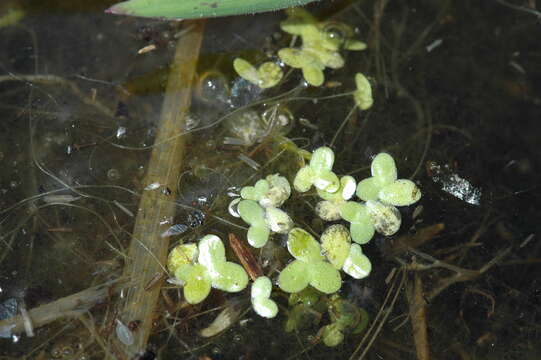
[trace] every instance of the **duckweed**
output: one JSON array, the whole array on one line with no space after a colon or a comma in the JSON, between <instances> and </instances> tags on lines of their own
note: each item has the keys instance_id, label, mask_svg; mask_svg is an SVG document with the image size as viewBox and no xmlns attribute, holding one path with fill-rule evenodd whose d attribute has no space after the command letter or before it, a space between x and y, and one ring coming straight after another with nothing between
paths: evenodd
<instances>
[{"instance_id":1,"label":"duckweed","mask_svg":"<svg viewBox=\"0 0 541 360\"><path fill-rule=\"evenodd\" d=\"M174 272L174 276L184 287L183 291L186 301L191 304L197 304L204 300L210 292L211 287L228 292L238 292L243 290L246 286L248 282L248 275L240 265L226 261L225 252L225 248L220 238L214 235L206 235L199 242L197 250L194 248L195 244L182 244L174 248L169 255L168 268Z\"/></svg>"},{"instance_id":2,"label":"duckweed","mask_svg":"<svg viewBox=\"0 0 541 360\"><path fill-rule=\"evenodd\" d=\"M312 185L318 189L331 193L337 192L340 187L340 181L337 175L331 171L334 163L334 152L329 147L320 147L313 152L309 165L306 166L300 169L294 179L294 188L300 192L307 192L312 186Z\"/></svg>"},{"instance_id":3,"label":"duckweed","mask_svg":"<svg viewBox=\"0 0 541 360\"><path fill-rule=\"evenodd\" d=\"M278 312L278 308L277 305L270 297L272 289L272 283L270 279L265 276L261 276L256 279L252 285L251 292L251 298L252 306L255 312L259 315L266 318L272 318L276 316Z\"/></svg>"},{"instance_id":4,"label":"duckweed","mask_svg":"<svg viewBox=\"0 0 541 360\"><path fill-rule=\"evenodd\" d=\"M285 48L278 51L278 55L285 64L302 70L303 76L307 83L314 86L320 86L324 83L325 77L323 71L327 68L337 69L343 67L345 62L339 51L343 49L357 51L366 49L366 44L352 38L353 32L351 28L345 24L336 22L320 22L308 12L300 8L293 8L287 10L289 17L281 23L281 30L290 34L299 36L302 40L302 46L299 48Z\"/></svg>"},{"instance_id":5,"label":"duckweed","mask_svg":"<svg viewBox=\"0 0 541 360\"><path fill-rule=\"evenodd\" d=\"M236 58L233 63L233 66L235 70L241 77L263 89L273 87L279 83L283 76L283 72L279 65L272 62L265 62L257 69L247 61L241 58Z\"/></svg>"},{"instance_id":6,"label":"duckweed","mask_svg":"<svg viewBox=\"0 0 541 360\"><path fill-rule=\"evenodd\" d=\"M356 187L356 182L354 178L350 176L345 176L340 179L340 186L338 190L333 193L322 190L317 190L319 196L324 200L319 202L316 206L315 213L321 218L326 221L335 221L340 219L340 210L347 200L348 200L354 195Z\"/></svg>"},{"instance_id":7,"label":"duckweed","mask_svg":"<svg viewBox=\"0 0 541 360\"><path fill-rule=\"evenodd\" d=\"M366 110L370 108L373 104L372 89L370 83L366 77L361 73L357 73L355 76L356 89L353 94L353 97L356 105L362 110Z\"/></svg>"},{"instance_id":8,"label":"duckweed","mask_svg":"<svg viewBox=\"0 0 541 360\"><path fill-rule=\"evenodd\" d=\"M341 286L341 280L340 273L329 263L324 260L320 244L307 232L300 228L294 228L289 232L287 246L290 253L296 260L287 265L278 278L278 284L281 289L286 292L298 292L310 285L322 292L329 294L338 291Z\"/></svg>"}]
</instances>

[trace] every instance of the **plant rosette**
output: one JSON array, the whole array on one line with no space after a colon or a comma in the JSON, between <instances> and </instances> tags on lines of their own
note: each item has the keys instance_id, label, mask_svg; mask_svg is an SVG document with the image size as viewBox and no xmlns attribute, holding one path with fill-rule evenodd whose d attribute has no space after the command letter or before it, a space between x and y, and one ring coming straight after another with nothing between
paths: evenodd
<instances>
[{"instance_id":1,"label":"plant rosette","mask_svg":"<svg viewBox=\"0 0 541 360\"><path fill-rule=\"evenodd\" d=\"M264 208L255 201L251 200L241 200L238 202L237 211L243 221L250 225L247 235L247 241L252 247L259 248L263 247L267 242L271 231L277 233L287 233L293 226L293 221L285 211L274 207L270 207Z\"/></svg>"},{"instance_id":2,"label":"plant rosette","mask_svg":"<svg viewBox=\"0 0 541 360\"><path fill-rule=\"evenodd\" d=\"M421 192L415 183L407 179L397 179L397 170L395 162L391 155L384 153L379 153L373 160L371 164L371 173L372 177L363 180L357 185L356 194L360 199L365 201L374 200L379 200L387 205L398 206L408 206L413 204L420 200L421 196Z\"/></svg>"},{"instance_id":3,"label":"plant rosette","mask_svg":"<svg viewBox=\"0 0 541 360\"><path fill-rule=\"evenodd\" d=\"M343 341L345 334L353 333L357 334L363 331L366 327L368 323L368 315L365 310L356 306L350 302L340 298L338 295L333 295L329 301L328 307L328 311L331 323L325 326L320 330L321 336L325 345L331 347L337 346Z\"/></svg>"},{"instance_id":4,"label":"plant rosette","mask_svg":"<svg viewBox=\"0 0 541 360\"><path fill-rule=\"evenodd\" d=\"M263 208L274 207L279 207L291 196L291 186L286 178L277 174L269 175L265 178L257 181L254 186L246 186L241 189L241 197L246 200L250 200L257 201Z\"/></svg>"},{"instance_id":5,"label":"plant rosette","mask_svg":"<svg viewBox=\"0 0 541 360\"><path fill-rule=\"evenodd\" d=\"M370 241L376 231L381 234L387 236L393 235L400 229L401 221L401 215L397 208L391 205L384 204L378 201L369 200L364 204L352 201L349 201L341 207L341 217L350 223L350 230L353 241L359 244L365 244Z\"/></svg>"},{"instance_id":6,"label":"plant rosette","mask_svg":"<svg viewBox=\"0 0 541 360\"><path fill-rule=\"evenodd\" d=\"M247 236L248 243L253 247L260 248L264 246L267 242L271 232L280 233L287 233L293 226L293 221L286 212L278 208L291 196L291 186L286 178L277 174L273 174L257 181L254 186L247 186L242 188L240 193L241 197L233 200L229 206L229 210L230 214L236 217L241 217L246 223L250 225Z\"/></svg>"},{"instance_id":7,"label":"plant rosette","mask_svg":"<svg viewBox=\"0 0 541 360\"><path fill-rule=\"evenodd\" d=\"M332 193L317 189L317 192L320 198L324 199L317 204L315 210L316 214L322 219L326 221L335 221L340 219L340 208L354 195L356 187L356 182L354 178L350 176L343 176L340 180L340 187L336 192Z\"/></svg>"},{"instance_id":8,"label":"plant rosette","mask_svg":"<svg viewBox=\"0 0 541 360\"><path fill-rule=\"evenodd\" d=\"M366 110L370 108L373 104L372 89L370 83L366 77L361 73L357 73L355 76L356 89L353 93L353 97L356 105L362 110Z\"/></svg>"},{"instance_id":9,"label":"plant rosette","mask_svg":"<svg viewBox=\"0 0 541 360\"><path fill-rule=\"evenodd\" d=\"M339 271L330 263L325 261L320 244L316 241L312 235L300 228L294 228L288 233L287 247L290 253L295 259L284 268L280 274L278 280L278 286L284 291L290 293L296 293L301 291L310 285L321 292L327 294L331 294L337 292L341 286L341 277Z\"/></svg>"},{"instance_id":10,"label":"plant rosette","mask_svg":"<svg viewBox=\"0 0 541 360\"><path fill-rule=\"evenodd\" d=\"M323 71L326 67L336 69L343 67L345 62L339 52L342 49L358 51L366 49L366 44L352 38L353 30L345 24L333 21L320 22L304 9L299 8L287 9L289 17L280 24L281 28L284 32L301 37L303 45L299 48L283 48L277 54L284 63L294 68L298 68L302 70L304 79L311 85L316 86L321 86L325 80Z\"/></svg>"},{"instance_id":11,"label":"plant rosette","mask_svg":"<svg viewBox=\"0 0 541 360\"><path fill-rule=\"evenodd\" d=\"M327 147L320 147L313 152L309 164L301 168L297 173L294 179L293 185L296 190L300 192L306 192L313 186L317 189L330 193L334 193L338 191L340 187L340 181L337 175L332 170L335 158L333 150Z\"/></svg>"},{"instance_id":12,"label":"plant rosette","mask_svg":"<svg viewBox=\"0 0 541 360\"><path fill-rule=\"evenodd\" d=\"M272 283L270 279L265 276L261 276L256 279L252 285L251 292L251 300L252 306L255 312L259 315L266 318L272 318L276 316L278 312L278 308L277 305L270 297L272 289Z\"/></svg>"},{"instance_id":13,"label":"plant rosette","mask_svg":"<svg viewBox=\"0 0 541 360\"><path fill-rule=\"evenodd\" d=\"M226 261L225 252L225 248L221 239L215 235L206 235L200 240L198 245L192 244L182 244L177 246L170 252L167 265L169 270L173 272L175 277L175 283L183 286L183 293L187 302L191 304L196 304L201 302L207 297L212 287L227 292L238 292L243 290L248 284L248 276L244 269L238 264Z\"/></svg>"}]
</instances>

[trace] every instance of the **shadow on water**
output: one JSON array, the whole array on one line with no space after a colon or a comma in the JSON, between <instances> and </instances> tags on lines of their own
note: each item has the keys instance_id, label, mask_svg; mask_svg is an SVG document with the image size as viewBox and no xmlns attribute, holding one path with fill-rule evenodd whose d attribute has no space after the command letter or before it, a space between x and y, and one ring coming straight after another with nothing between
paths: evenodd
<instances>
[{"instance_id":1,"label":"shadow on water","mask_svg":"<svg viewBox=\"0 0 541 360\"><path fill-rule=\"evenodd\" d=\"M322 18L331 16L354 27L356 36L369 44L364 52L344 52L346 67L325 72L327 83L321 87L303 87L299 71L290 72L277 88L262 90L238 77L230 64L239 55L255 63L276 59L276 51L289 45L292 37L279 31L283 13L209 20L206 26L189 116L173 138L189 133L184 160L176 185L176 216L168 220L171 247L211 232L226 240L229 233L245 236L246 225L228 214L230 194L268 174L280 172L292 180L301 162L298 152L331 144L336 154L335 172L362 178L369 176L372 156L385 150L395 157L400 177L414 179L424 194L419 204L401 209L403 226L394 237L378 236L363 249L373 263L372 274L363 280L344 279L340 297L369 314L368 327L359 334L347 333L340 346L329 348L321 344L321 328L333 319L331 297L321 296L321 303L303 314L303 326L286 333L284 325L293 312L286 295L276 287L273 297L281 308L278 317L268 321L249 310L249 290L232 295L215 291L202 304L188 305L180 289L156 274L156 282L144 287L161 286L148 352L139 358L182 359L510 359L538 359L541 355L541 317L540 168L541 47L537 35L541 19L535 1L354 1L319 4L308 9ZM138 322L123 323L117 306L125 295L123 274L141 196L151 185L144 182L175 45L186 31L182 24L107 15L102 12L113 1L6 1L0 4L0 164L0 359L120 359L112 339L136 333ZM321 234L323 221L312 216L318 197L314 192L293 195L285 207L299 225ZM283 236L276 235L261 251L253 252L273 280L289 260ZM361 72L371 80L375 105L366 111L353 110L354 73ZM27 316L29 311L61 299L64 307L45 310L55 321ZM230 316L217 336L203 337L210 323L225 310ZM3 326L14 315L22 319L19 327ZM276 125L276 113L288 120ZM228 247L228 259L236 256Z\"/></svg>"}]
</instances>

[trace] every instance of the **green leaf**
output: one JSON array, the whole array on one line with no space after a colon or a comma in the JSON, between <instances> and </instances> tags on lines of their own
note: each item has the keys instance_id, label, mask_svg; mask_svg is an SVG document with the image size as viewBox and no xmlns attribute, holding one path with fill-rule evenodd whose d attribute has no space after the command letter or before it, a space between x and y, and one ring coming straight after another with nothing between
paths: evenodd
<instances>
[{"instance_id":1,"label":"green leaf","mask_svg":"<svg viewBox=\"0 0 541 360\"><path fill-rule=\"evenodd\" d=\"M119 3L105 11L109 13L125 15L171 19L188 19L248 14L277 10L285 8L304 5L317 0L131 0Z\"/></svg>"},{"instance_id":2,"label":"green leaf","mask_svg":"<svg viewBox=\"0 0 541 360\"><path fill-rule=\"evenodd\" d=\"M313 169L309 166L305 166L300 169L297 173L294 179L294 183L293 184L295 189L299 192L304 192L308 191L311 187L313 183L315 177L315 173Z\"/></svg>"},{"instance_id":3,"label":"green leaf","mask_svg":"<svg viewBox=\"0 0 541 360\"><path fill-rule=\"evenodd\" d=\"M359 182L357 186L356 193L357 197L364 201L373 200L377 200L378 196L378 192L381 190L381 186L375 177L371 177L363 180Z\"/></svg>"},{"instance_id":4,"label":"green leaf","mask_svg":"<svg viewBox=\"0 0 541 360\"><path fill-rule=\"evenodd\" d=\"M309 284L318 290L326 294L331 294L337 292L340 288L342 283L340 274L338 270L334 268L332 264L324 261L316 261L308 264L308 270L310 278Z\"/></svg>"},{"instance_id":5,"label":"green leaf","mask_svg":"<svg viewBox=\"0 0 541 360\"><path fill-rule=\"evenodd\" d=\"M305 262L318 261L323 259L323 256L321 254L321 247L319 243L314 239L312 235L300 228L294 228L288 233L287 247L291 255L297 259Z\"/></svg>"},{"instance_id":6,"label":"green leaf","mask_svg":"<svg viewBox=\"0 0 541 360\"><path fill-rule=\"evenodd\" d=\"M230 262L226 262L217 265L216 268L218 275L212 279L212 286L223 291L230 292L238 292L243 290L247 286L248 282L248 276L246 272L243 267L235 263Z\"/></svg>"},{"instance_id":7,"label":"green leaf","mask_svg":"<svg viewBox=\"0 0 541 360\"><path fill-rule=\"evenodd\" d=\"M196 304L202 302L208 295L210 291L211 287L210 279L205 267L199 264L197 264L190 268L189 272L186 276L186 284L183 291L186 301L191 304Z\"/></svg>"},{"instance_id":8,"label":"green leaf","mask_svg":"<svg viewBox=\"0 0 541 360\"><path fill-rule=\"evenodd\" d=\"M350 250L349 255L346 260L343 266L343 270L352 277L356 279L361 279L369 275L371 271L372 267L371 263L367 256L363 254L360 246L356 244L352 244Z\"/></svg>"},{"instance_id":9,"label":"green leaf","mask_svg":"<svg viewBox=\"0 0 541 360\"><path fill-rule=\"evenodd\" d=\"M314 151L312 157L310 161L310 167L314 169L317 173L324 170L331 171L334 163L335 157L333 150L328 147L320 147Z\"/></svg>"},{"instance_id":10,"label":"green leaf","mask_svg":"<svg viewBox=\"0 0 541 360\"><path fill-rule=\"evenodd\" d=\"M238 211L243 221L251 225L260 225L265 223L265 210L256 202L252 200L242 200L238 205Z\"/></svg>"},{"instance_id":11,"label":"green leaf","mask_svg":"<svg viewBox=\"0 0 541 360\"><path fill-rule=\"evenodd\" d=\"M278 286L284 291L290 293L294 293L299 292L308 286L309 280L309 275L307 270L308 266L307 264L299 260L295 260L290 263L283 269L278 278Z\"/></svg>"},{"instance_id":12,"label":"green leaf","mask_svg":"<svg viewBox=\"0 0 541 360\"><path fill-rule=\"evenodd\" d=\"M251 292L251 297L254 298L269 298L271 294L272 288L272 283L270 279L265 276L261 276L256 279L252 285Z\"/></svg>"},{"instance_id":13,"label":"green leaf","mask_svg":"<svg viewBox=\"0 0 541 360\"><path fill-rule=\"evenodd\" d=\"M350 234L346 227L340 224L335 224L328 227L321 236L321 246L325 255L329 261L336 269L340 269L343 265L350 252L351 240Z\"/></svg>"},{"instance_id":14,"label":"green leaf","mask_svg":"<svg viewBox=\"0 0 541 360\"><path fill-rule=\"evenodd\" d=\"M276 303L272 300L268 298L252 298L252 304L254 309L256 313L262 317L267 318L274 318L278 312L278 308Z\"/></svg>"},{"instance_id":15,"label":"green leaf","mask_svg":"<svg viewBox=\"0 0 541 360\"><path fill-rule=\"evenodd\" d=\"M396 206L407 206L411 205L420 200L421 196L421 192L415 183L410 180L404 179L400 179L382 188L378 195L381 200L386 203Z\"/></svg>"},{"instance_id":16,"label":"green leaf","mask_svg":"<svg viewBox=\"0 0 541 360\"><path fill-rule=\"evenodd\" d=\"M397 180L397 169L394 160L390 154L386 153L379 153L373 160L371 166L371 173L373 177L375 177L380 186L387 185Z\"/></svg>"},{"instance_id":17,"label":"green leaf","mask_svg":"<svg viewBox=\"0 0 541 360\"><path fill-rule=\"evenodd\" d=\"M249 227L247 234L247 240L250 245L255 248L260 248L264 246L267 242L269 237L270 231L268 227L264 224L260 224L256 225L253 225Z\"/></svg>"}]
</instances>

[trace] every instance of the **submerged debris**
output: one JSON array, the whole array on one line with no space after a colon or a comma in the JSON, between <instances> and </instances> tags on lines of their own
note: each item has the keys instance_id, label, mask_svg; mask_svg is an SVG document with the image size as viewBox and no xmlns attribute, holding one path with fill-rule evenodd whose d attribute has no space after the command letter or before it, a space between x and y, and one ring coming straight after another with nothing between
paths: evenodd
<instances>
[{"instance_id":1,"label":"submerged debris","mask_svg":"<svg viewBox=\"0 0 541 360\"><path fill-rule=\"evenodd\" d=\"M115 328L115 332L120 342L127 346L131 346L134 342L134 338L133 334L129 328L125 325L118 319L115 320L117 324Z\"/></svg>"},{"instance_id":2,"label":"submerged debris","mask_svg":"<svg viewBox=\"0 0 541 360\"><path fill-rule=\"evenodd\" d=\"M481 189L474 186L466 179L453 172L449 165L442 166L434 162L429 162L427 166L434 182L440 184L442 190L447 193L463 201L472 205L480 205L482 193Z\"/></svg>"},{"instance_id":3,"label":"submerged debris","mask_svg":"<svg viewBox=\"0 0 541 360\"><path fill-rule=\"evenodd\" d=\"M199 333L201 336L206 338L214 336L222 332L227 329L234 324L235 324L243 311L243 307L241 302L235 300L231 300L226 306L217 316L210 325L200 331Z\"/></svg>"},{"instance_id":4,"label":"submerged debris","mask_svg":"<svg viewBox=\"0 0 541 360\"><path fill-rule=\"evenodd\" d=\"M164 237L179 235L182 234L188 230L189 228L187 225L183 224L175 224L162 233L161 235L162 239Z\"/></svg>"}]
</instances>

